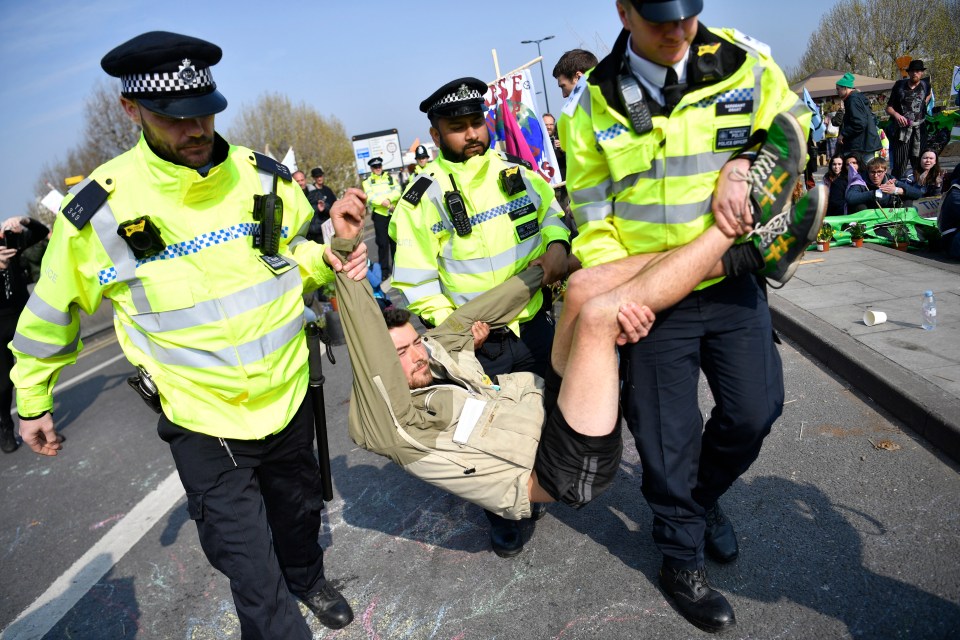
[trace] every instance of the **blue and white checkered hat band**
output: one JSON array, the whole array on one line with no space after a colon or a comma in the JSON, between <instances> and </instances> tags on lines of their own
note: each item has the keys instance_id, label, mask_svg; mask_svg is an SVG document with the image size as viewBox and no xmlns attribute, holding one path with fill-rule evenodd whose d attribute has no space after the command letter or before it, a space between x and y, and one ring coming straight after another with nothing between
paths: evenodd
<instances>
[{"instance_id":1,"label":"blue and white checkered hat band","mask_svg":"<svg viewBox=\"0 0 960 640\"><path fill-rule=\"evenodd\" d=\"M216 87L209 68L196 70L191 67L187 68L194 73L185 73L183 71L126 75L121 76L122 92L126 94L167 94L188 91L194 91L208 87Z\"/></svg>"},{"instance_id":2,"label":"blue and white checkered hat band","mask_svg":"<svg viewBox=\"0 0 960 640\"><path fill-rule=\"evenodd\" d=\"M431 111L443 105L470 100L478 100L483 97L481 93L474 89L469 89L465 86L461 86L458 90L448 94L433 104L430 108Z\"/></svg>"}]
</instances>

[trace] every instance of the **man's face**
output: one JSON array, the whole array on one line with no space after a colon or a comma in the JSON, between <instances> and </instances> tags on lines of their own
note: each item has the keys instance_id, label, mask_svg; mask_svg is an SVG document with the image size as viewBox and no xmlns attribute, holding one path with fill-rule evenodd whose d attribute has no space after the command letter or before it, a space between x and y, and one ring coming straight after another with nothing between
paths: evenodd
<instances>
[{"instance_id":1,"label":"man's face","mask_svg":"<svg viewBox=\"0 0 960 640\"><path fill-rule=\"evenodd\" d=\"M490 139L483 113L476 113L452 118L438 118L436 127L431 127L430 132L434 142L441 150L445 158L452 162L465 162L468 158L484 154L490 145Z\"/></svg>"},{"instance_id":2,"label":"man's face","mask_svg":"<svg viewBox=\"0 0 960 640\"><path fill-rule=\"evenodd\" d=\"M683 20L663 23L653 23L642 18L637 10L626 0L620 0L617 4L618 13L624 28L631 33L631 47L638 56L662 66L672 66L683 59L697 31L698 20L696 16Z\"/></svg>"},{"instance_id":3,"label":"man's face","mask_svg":"<svg viewBox=\"0 0 960 640\"><path fill-rule=\"evenodd\" d=\"M544 116L543 119L544 124L547 131L548 135L553 136L555 135L556 126L555 125L555 119L551 116Z\"/></svg>"},{"instance_id":4,"label":"man's face","mask_svg":"<svg viewBox=\"0 0 960 640\"><path fill-rule=\"evenodd\" d=\"M383 169L382 165L372 165L371 169L374 175L381 175L383 171Z\"/></svg>"},{"instance_id":5,"label":"man's face","mask_svg":"<svg viewBox=\"0 0 960 640\"><path fill-rule=\"evenodd\" d=\"M306 182L305 173L298 171L293 174L293 178L297 183L300 187L302 189L306 188Z\"/></svg>"},{"instance_id":6,"label":"man's face","mask_svg":"<svg viewBox=\"0 0 960 640\"><path fill-rule=\"evenodd\" d=\"M838 97L843 101L852 90L846 87L839 86L836 86L836 90Z\"/></svg>"},{"instance_id":7,"label":"man's face","mask_svg":"<svg viewBox=\"0 0 960 640\"><path fill-rule=\"evenodd\" d=\"M426 349L422 343L422 338L409 322L402 326L389 329L390 334L410 389L416 389L428 386L434 381L429 367L429 361Z\"/></svg>"},{"instance_id":8,"label":"man's face","mask_svg":"<svg viewBox=\"0 0 960 640\"><path fill-rule=\"evenodd\" d=\"M909 80L912 85L915 85L922 79L924 71L920 70L916 70L914 71L909 71L908 74Z\"/></svg>"},{"instance_id":9,"label":"man's face","mask_svg":"<svg viewBox=\"0 0 960 640\"><path fill-rule=\"evenodd\" d=\"M575 87L579 79L583 74L578 71L573 78L562 74L557 77L557 84L561 91L563 98L568 98Z\"/></svg>"},{"instance_id":10,"label":"man's face","mask_svg":"<svg viewBox=\"0 0 960 640\"><path fill-rule=\"evenodd\" d=\"M417 164L421 167L425 167L428 162L429 162L429 158L423 157L419 158L417 158Z\"/></svg>"},{"instance_id":11,"label":"man's face","mask_svg":"<svg viewBox=\"0 0 960 640\"><path fill-rule=\"evenodd\" d=\"M315 186L319 188L323 187L324 183L324 174L323 176L322 174L315 177L314 178L314 182Z\"/></svg>"},{"instance_id":12,"label":"man's face","mask_svg":"<svg viewBox=\"0 0 960 640\"><path fill-rule=\"evenodd\" d=\"M192 168L199 168L209 163L212 157L214 142L214 115L184 119L174 119L154 113L142 107L134 101L121 97L121 103L128 117L141 127L148 144L158 156L172 163Z\"/></svg>"},{"instance_id":13,"label":"man's face","mask_svg":"<svg viewBox=\"0 0 960 640\"><path fill-rule=\"evenodd\" d=\"M874 186L879 187L883 183L883 179L886 173L886 167L881 165L877 166L868 167L868 175L870 180Z\"/></svg>"}]
</instances>

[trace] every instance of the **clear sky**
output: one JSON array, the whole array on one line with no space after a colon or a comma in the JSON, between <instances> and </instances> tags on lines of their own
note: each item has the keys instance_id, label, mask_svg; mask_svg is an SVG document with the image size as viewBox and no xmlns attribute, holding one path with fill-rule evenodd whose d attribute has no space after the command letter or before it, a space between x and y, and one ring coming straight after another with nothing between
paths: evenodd
<instances>
[{"instance_id":1,"label":"clear sky","mask_svg":"<svg viewBox=\"0 0 960 640\"><path fill-rule=\"evenodd\" d=\"M338 117L350 135L397 128L404 148L417 137L428 139L428 122L418 109L419 102L446 81L471 74L489 82L495 78L491 49L496 49L501 71L507 72L537 57L537 46L519 41L556 36L541 44L550 110L558 113L563 100L550 73L560 54L581 46L602 57L614 43L620 28L613 0L589 1L557 0L491 3L426 0L387 2L372 0L301 3L203 0L183 1L102 0L66 2L49 0L0 0L0 137L3 147L0 186L1 218L22 214L42 165L61 159L81 139L84 103L96 82L108 78L98 65L103 54L138 33L153 30L175 31L207 39L223 47L223 60L212 70L219 89L231 103L217 118L217 130L226 131L240 106L253 103L263 92L280 92L296 103L306 102L323 114ZM734 27L770 45L781 66L795 66L822 14L835 4L835 0L809 0L790 9L776 0L707 0L700 20L709 26ZM534 79L540 79L540 68L533 68Z\"/></svg>"}]
</instances>

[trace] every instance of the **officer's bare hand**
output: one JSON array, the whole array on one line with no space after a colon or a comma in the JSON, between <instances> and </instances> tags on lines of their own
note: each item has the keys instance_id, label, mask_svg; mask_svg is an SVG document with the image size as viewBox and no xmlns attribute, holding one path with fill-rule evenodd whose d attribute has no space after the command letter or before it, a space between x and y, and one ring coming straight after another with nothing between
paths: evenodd
<instances>
[{"instance_id":1,"label":"officer's bare hand","mask_svg":"<svg viewBox=\"0 0 960 640\"><path fill-rule=\"evenodd\" d=\"M362 234L367 196L362 190L355 188L348 188L343 197L333 204L330 211L331 220L337 237L350 239Z\"/></svg>"},{"instance_id":2,"label":"officer's bare hand","mask_svg":"<svg viewBox=\"0 0 960 640\"><path fill-rule=\"evenodd\" d=\"M36 419L20 421L20 434L23 442L38 454L48 456L55 456L62 447L62 439L55 433L53 419L51 414L48 413Z\"/></svg>"},{"instance_id":3,"label":"officer's bare hand","mask_svg":"<svg viewBox=\"0 0 960 640\"><path fill-rule=\"evenodd\" d=\"M635 343L647 336L655 320L655 315L647 306L634 303L627 303L620 307L617 318L621 331L616 342L619 347L629 343Z\"/></svg>"},{"instance_id":4,"label":"officer's bare hand","mask_svg":"<svg viewBox=\"0 0 960 640\"><path fill-rule=\"evenodd\" d=\"M530 266L539 266L543 269L544 273L542 284L547 286L559 281L566 277L569 263L567 253L565 248L560 242L550 244L545 253L538 258L530 262Z\"/></svg>"},{"instance_id":5,"label":"officer's bare hand","mask_svg":"<svg viewBox=\"0 0 960 640\"><path fill-rule=\"evenodd\" d=\"M474 350L476 351L481 348L489 336L490 330L490 326L486 322L478 321L471 324L471 331L474 341Z\"/></svg>"},{"instance_id":6,"label":"officer's bare hand","mask_svg":"<svg viewBox=\"0 0 960 640\"><path fill-rule=\"evenodd\" d=\"M750 185L744 177L748 174L750 167L750 160L739 158L728 161L721 170L713 196L712 205L712 210L717 226L724 235L733 238L739 237L748 231L753 222L752 212L748 197Z\"/></svg>"}]
</instances>

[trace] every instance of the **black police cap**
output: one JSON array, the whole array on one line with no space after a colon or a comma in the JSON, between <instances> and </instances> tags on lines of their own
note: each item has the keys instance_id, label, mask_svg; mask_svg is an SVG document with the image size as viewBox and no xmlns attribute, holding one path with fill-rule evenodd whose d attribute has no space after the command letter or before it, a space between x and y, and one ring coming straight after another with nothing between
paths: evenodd
<instances>
[{"instance_id":1,"label":"black police cap","mask_svg":"<svg viewBox=\"0 0 960 640\"><path fill-rule=\"evenodd\" d=\"M454 117L484 112L484 95L488 88L487 84L475 77L465 77L454 80L443 85L427 98L420 103L419 107L421 111L429 116Z\"/></svg>"},{"instance_id":2,"label":"black police cap","mask_svg":"<svg viewBox=\"0 0 960 640\"><path fill-rule=\"evenodd\" d=\"M429 158L429 155L424 145L420 145L416 147L415 155L415 159L425 158Z\"/></svg>"},{"instance_id":3,"label":"black police cap","mask_svg":"<svg viewBox=\"0 0 960 640\"><path fill-rule=\"evenodd\" d=\"M683 20L697 15L703 11L703 0L632 0L633 5L644 19L653 23L662 23Z\"/></svg>"},{"instance_id":4,"label":"black police cap","mask_svg":"<svg viewBox=\"0 0 960 640\"><path fill-rule=\"evenodd\" d=\"M382 158L380 157L372 157L368 162L368 166L372 167L381 166L382 166L383 162Z\"/></svg>"},{"instance_id":5,"label":"black police cap","mask_svg":"<svg viewBox=\"0 0 960 640\"><path fill-rule=\"evenodd\" d=\"M228 106L225 97L218 92L210 70L222 57L222 50L218 46L198 38L164 31L152 31L135 37L118 46L104 56L100 63L105 72L121 79L121 95L136 100L146 109L173 118L188 118L205 116L221 112Z\"/></svg>"}]
</instances>

